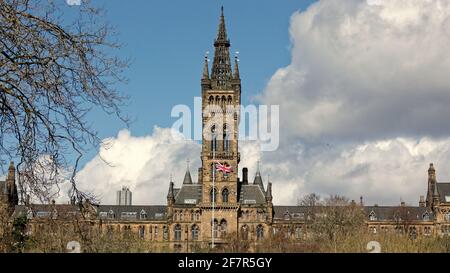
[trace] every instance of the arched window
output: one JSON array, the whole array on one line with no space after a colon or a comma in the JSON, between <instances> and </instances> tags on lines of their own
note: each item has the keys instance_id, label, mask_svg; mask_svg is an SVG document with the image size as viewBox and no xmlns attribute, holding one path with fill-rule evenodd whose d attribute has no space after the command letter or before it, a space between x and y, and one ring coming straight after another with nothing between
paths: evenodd
<instances>
[{"instance_id":1,"label":"arched window","mask_svg":"<svg viewBox=\"0 0 450 273\"><path fill-rule=\"evenodd\" d=\"M197 241L199 238L199 227L197 225L193 225L191 229L191 236L193 241Z\"/></svg>"},{"instance_id":2,"label":"arched window","mask_svg":"<svg viewBox=\"0 0 450 273\"><path fill-rule=\"evenodd\" d=\"M165 226L163 228L163 238L164 240L168 240L168 234L169 236L168 232L168 228L169 227Z\"/></svg>"},{"instance_id":3,"label":"arched window","mask_svg":"<svg viewBox=\"0 0 450 273\"><path fill-rule=\"evenodd\" d=\"M242 240L248 240L249 230L249 229L247 225L245 225L241 227L241 236Z\"/></svg>"},{"instance_id":4,"label":"arched window","mask_svg":"<svg viewBox=\"0 0 450 273\"><path fill-rule=\"evenodd\" d=\"M231 141L230 143L230 131L228 125L225 125L224 127L223 138L223 142L224 148L223 146L224 151L228 153L231 149L230 148Z\"/></svg>"},{"instance_id":5,"label":"arched window","mask_svg":"<svg viewBox=\"0 0 450 273\"><path fill-rule=\"evenodd\" d=\"M298 225L295 229L295 238L297 239L301 239L302 237L302 228L299 226Z\"/></svg>"},{"instance_id":6,"label":"arched window","mask_svg":"<svg viewBox=\"0 0 450 273\"><path fill-rule=\"evenodd\" d=\"M210 194L210 201L212 202L216 202L217 200L217 193L216 189L211 189Z\"/></svg>"},{"instance_id":7,"label":"arched window","mask_svg":"<svg viewBox=\"0 0 450 273\"><path fill-rule=\"evenodd\" d=\"M222 219L220 223L220 225L221 237L224 238L226 236L227 232L227 221L224 219Z\"/></svg>"},{"instance_id":8,"label":"arched window","mask_svg":"<svg viewBox=\"0 0 450 273\"><path fill-rule=\"evenodd\" d=\"M423 221L430 221L430 217L428 212L425 212L423 215Z\"/></svg>"},{"instance_id":9,"label":"arched window","mask_svg":"<svg viewBox=\"0 0 450 273\"><path fill-rule=\"evenodd\" d=\"M214 238L217 238L218 234L218 229L219 227L218 222L215 218L214 221L211 222L213 233Z\"/></svg>"},{"instance_id":10,"label":"arched window","mask_svg":"<svg viewBox=\"0 0 450 273\"><path fill-rule=\"evenodd\" d=\"M228 96L228 104L230 104L231 106L232 102L232 97L230 96Z\"/></svg>"},{"instance_id":11,"label":"arched window","mask_svg":"<svg viewBox=\"0 0 450 273\"><path fill-rule=\"evenodd\" d=\"M215 97L211 96L209 98L209 104L213 104L214 102L214 98Z\"/></svg>"},{"instance_id":12,"label":"arched window","mask_svg":"<svg viewBox=\"0 0 450 273\"><path fill-rule=\"evenodd\" d=\"M144 239L145 237L145 226L140 226L139 229L139 237L140 239Z\"/></svg>"},{"instance_id":13,"label":"arched window","mask_svg":"<svg viewBox=\"0 0 450 273\"><path fill-rule=\"evenodd\" d=\"M257 240L262 240L264 237L264 229L262 225L258 225L256 230Z\"/></svg>"},{"instance_id":14,"label":"arched window","mask_svg":"<svg viewBox=\"0 0 450 273\"><path fill-rule=\"evenodd\" d=\"M223 188L222 195L222 202L224 203L228 203L229 192L227 188L225 188L224 190Z\"/></svg>"},{"instance_id":15,"label":"arched window","mask_svg":"<svg viewBox=\"0 0 450 273\"><path fill-rule=\"evenodd\" d=\"M211 129L211 152L216 152L217 150L217 136L216 127L214 124Z\"/></svg>"},{"instance_id":16,"label":"arched window","mask_svg":"<svg viewBox=\"0 0 450 273\"><path fill-rule=\"evenodd\" d=\"M181 239L182 229L180 225L178 223L174 228L174 240L176 241L180 241Z\"/></svg>"}]
</instances>

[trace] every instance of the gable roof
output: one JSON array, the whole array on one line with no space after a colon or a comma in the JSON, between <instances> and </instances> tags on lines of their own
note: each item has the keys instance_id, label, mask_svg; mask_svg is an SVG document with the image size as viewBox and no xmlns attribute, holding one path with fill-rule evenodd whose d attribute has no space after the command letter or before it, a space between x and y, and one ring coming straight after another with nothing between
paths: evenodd
<instances>
[{"instance_id":1,"label":"gable roof","mask_svg":"<svg viewBox=\"0 0 450 273\"><path fill-rule=\"evenodd\" d=\"M241 185L240 194L240 203L243 204L254 204L258 205L266 203L265 194L261 188L259 184L249 184L247 185Z\"/></svg>"},{"instance_id":2,"label":"gable roof","mask_svg":"<svg viewBox=\"0 0 450 273\"><path fill-rule=\"evenodd\" d=\"M176 190L175 199L175 204L180 205L195 205L199 203L201 202L202 196L202 185L200 184L183 184L182 188L177 191ZM193 202L195 199L195 204Z\"/></svg>"}]
</instances>

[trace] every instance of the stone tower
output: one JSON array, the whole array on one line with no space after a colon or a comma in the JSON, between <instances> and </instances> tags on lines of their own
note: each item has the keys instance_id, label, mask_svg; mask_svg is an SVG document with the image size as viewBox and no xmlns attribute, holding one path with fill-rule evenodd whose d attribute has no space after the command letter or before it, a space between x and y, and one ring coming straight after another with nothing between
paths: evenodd
<instances>
[{"instance_id":1,"label":"stone tower","mask_svg":"<svg viewBox=\"0 0 450 273\"><path fill-rule=\"evenodd\" d=\"M239 110L241 102L241 83L238 66L238 61L235 57L234 72L232 68L230 54L230 41L227 35L224 13L222 7L217 36L214 42L214 58L210 75L207 57L205 61L201 83L202 91L202 125L203 131L201 160L203 165L200 172L202 187L202 200L204 223L211 223L212 198L215 198L215 217L219 230L222 224L227 225L228 232L235 232L237 228L238 190L238 166L240 159L238 148ZM232 172L227 174L215 170L216 162L231 168ZM211 230L211 226L208 227L202 230ZM213 178L215 187L213 189Z\"/></svg>"}]
</instances>

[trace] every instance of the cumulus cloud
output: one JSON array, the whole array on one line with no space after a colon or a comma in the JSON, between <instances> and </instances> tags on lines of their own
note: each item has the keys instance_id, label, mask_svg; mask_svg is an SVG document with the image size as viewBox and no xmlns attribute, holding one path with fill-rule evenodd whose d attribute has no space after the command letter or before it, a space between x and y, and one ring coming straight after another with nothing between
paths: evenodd
<instances>
[{"instance_id":1,"label":"cumulus cloud","mask_svg":"<svg viewBox=\"0 0 450 273\"><path fill-rule=\"evenodd\" d=\"M133 193L133 204L165 204L171 173L177 186L181 185L187 166L187 160L190 160L192 178L195 182L197 178L196 167L200 167L200 145L192 141L177 140L172 137L171 129L155 127L152 135L140 137L134 136L127 130L120 131L116 137L104 140L105 144L100 150L98 155L89 162L85 166L77 175L77 180L81 189L96 194L103 204L116 204L116 192L124 186L128 186Z\"/></svg>"},{"instance_id":2,"label":"cumulus cloud","mask_svg":"<svg viewBox=\"0 0 450 273\"><path fill-rule=\"evenodd\" d=\"M439 137L450 134L449 118L450 114L450 78L446 75L450 69L450 1L398 0L393 1L331 0L323 0L311 5L306 11L296 13L291 17L292 60L291 64L275 72L261 99L265 103L280 104L283 132L288 132L307 139L347 140L376 139L381 137L420 136L427 135Z\"/></svg>"}]
</instances>

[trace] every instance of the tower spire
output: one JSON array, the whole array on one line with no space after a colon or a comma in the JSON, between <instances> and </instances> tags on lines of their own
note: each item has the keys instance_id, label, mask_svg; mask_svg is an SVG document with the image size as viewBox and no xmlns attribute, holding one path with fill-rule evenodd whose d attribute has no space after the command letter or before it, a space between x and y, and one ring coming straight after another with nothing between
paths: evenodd
<instances>
[{"instance_id":1,"label":"tower spire","mask_svg":"<svg viewBox=\"0 0 450 273\"><path fill-rule=\"evenodd\" d=\"M191 175L190 173L189 160L187 160L187 167L185 175L183 182L183 184L193 184L192 181Z\"/></svg>"},{"instance_id":2,"label":"tower spire","mask_svg":"<svg viewBox=\"0 0 450 273\"><path fill-rule=\"evenodd\" d=\"M227 34L225 22L225 18L222 6L217 36L214 43L215 50L212 71L211 75L212 83L212 87L216 89L222 90L231 89L232 72L229 50L230 44Z\"/></svg>"},{"instance_id":3,"label":"tower spire","mask_svg":"<svg viewBox=\"0 0 450 273\"><path fill-rule=\"evenodd\" d=\"M236 80L240 79L239 64L239 59L237 55L236 54L235 58L234 73L233 78Z\"/></svg>"},{"instance_id":4,"label":"tower spire","mask_svg":"<svg viewBox=\"0 0 450 273\"><path fill-rule=\"evenodd\" d=\"M205 58L204 67L203 71L202 80L209 80L209 68L208 61L209 63L208 54L209 53L205 54Z\"/></svg>"}]
</instances>

